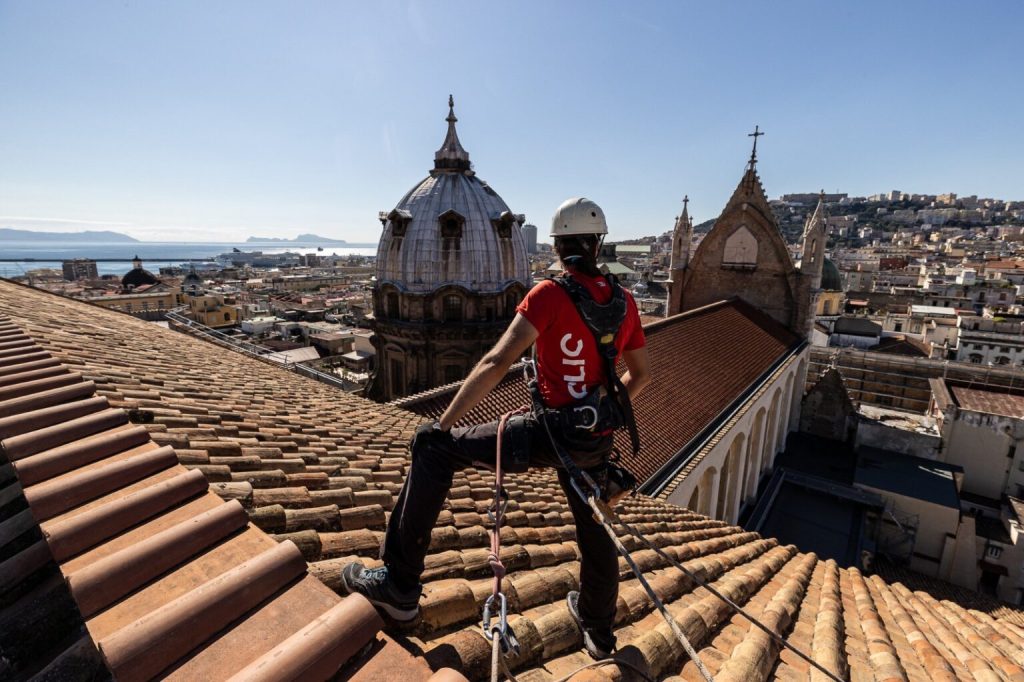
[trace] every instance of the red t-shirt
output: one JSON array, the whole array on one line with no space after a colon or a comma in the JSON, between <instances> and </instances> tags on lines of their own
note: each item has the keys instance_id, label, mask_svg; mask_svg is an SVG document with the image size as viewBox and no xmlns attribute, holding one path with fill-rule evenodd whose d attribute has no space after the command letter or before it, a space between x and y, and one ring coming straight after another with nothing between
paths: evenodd
<instances>
[{"instance_id":1,"label":"red t-shirt","mask_svg":"<svg viewBox=\"0 0 1024 682\"><path fill-rule=\"evenodd\" d=\"M605 383L605 364L600 355L592 332L582 320L572 300L559 284L551 280L545 280L532 288L516 309L538 330L539 336L536 342L538 382L543 401L549 407L556 408L572 403L588 394L590 389ZM646 343L635 301L630 293L625 291L627 309L625 319L615 339L615 345L619 356L623 351L639 349ZM603 277L591 277L574 272L573 277L584 286L598 303L605 303L612 298L612 289Z\"/></svg>"}]
</instances>

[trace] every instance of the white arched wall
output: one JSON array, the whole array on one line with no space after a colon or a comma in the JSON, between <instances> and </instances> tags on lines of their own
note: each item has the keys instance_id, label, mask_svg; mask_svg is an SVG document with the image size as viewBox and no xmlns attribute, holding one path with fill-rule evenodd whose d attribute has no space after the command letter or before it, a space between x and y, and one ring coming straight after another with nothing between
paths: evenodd
<instances>
[{"instance_id":1,"label":"white arched wall","mask_svg":"<svg viewBox=\"0 0 1024 682\"><path fill-rule=\"evenodd\" d=\"M716 500L714 516L715 519L724 520L728 509L728 492L729 472L732 465L732 458L731 453L729 453L722 468L719 473L719 478L716 493Z\"/></svg>"},{"instance_id":2,"label":"white arched wall","mask_svg":"<svg viewBox=\"0 0 1024 682\"><path fill-rule=\"evenodd\" d=\"M729 462L727 470L727 498L722 519L733 523L737 519L744 472L746 436L742 431L734 437L730 447Z\"/></svg>"},{"instance_id":3,"label":"white arched wall","mask_svg":"<svg viewBox=\"0 0 1024 682\"><path fill-rule=\"evenodd\" d=\"M706 516L712 516L717 500L718 476L718 471L716 467L712 466L706 469L700 479L698 512Z\"/></svg>"},{"instance_id":4,"label":"white arched wall","mask_svg":"<svg viewBox=\"0 0 1024 682\"><path fill-rule=\"evenodd\" d=\"M770 403L765 429L762 468L764 472L771 468L774 462L774 440L776 432L778 407L775 401Z\"/></svg>"},{"instance_id":5,"label":"white arched wall","mask_svg":"<svg viewBox=\"0 0 1024 682\"><path fill-rule=\"evenodd\" d=\"M807 381L808 361L805 353L798 364L796 371L792 374L793 384L790 394L789 403L789 414L788 427L791 432L799 429L800 409L805 391Z\"/></svg>"},{"instance_id":6,"label":"white arched wall","mask_svg":"<svg viewBox=\"0 0 1024 682\"><path fill-rule=\"evenodd\" d=\"M742 413L731 421L728 429L714 436L714 445L704 452L700 462L675 487L667 497L668 501L677 505L690 507L696 498L696 512L718 519L734 522L743 503L754 498L761 475L772 469L777 452L783 449L791 424L798 422L803 383L800 377L807 367L805 349L798 358L792 358L784 369L756 394L743 409Z\"/></svg>"},{"instance_id":7,"label":"white arched wall","mask_svg":"<svg viewBox=\"0 0 1024 682\"><path fill-rule=\"evenodd\" d=\"M755 495L760 476L762 458L764 424L766 412L765 407L759 407L754 419L749 440L747 473L744 494L744 498L751 498Z\"/></svg>"},{"instance_id":8,"label":"white arched wall","mask_svg":"<svg viewBox=\"0 0 1024 682\"><path fill-rule=\"evenodd\" d=\"M792 431L793 402L792 398L794 391L794 375L789 375L786 380L786 388L782 397L782 402L785 412L785 417L780 424L784 427L780 432L779 450L785 452L788 434Z\"/></svg>"},{"instance_id":9,"label":"white arched wall","mask_svg":"<svg viewBox=\"0 0 1024 682\"><path fill-rule=\"evenodd\" d=\"M772 466L775 466L775 457L782 449L785 439L785 435L788 430L786 427L787 423L783 417L786 407L786 400L783 400L782 388L776 388L775 393L772 397L772 404L778 404L778 408L776 413L778 416L778 422L775 426L775 434L774 443L775 449L771 456Z\"/></svg>"},{"instance_id":10,"label":"white arched wall","mask_svg":"<svg viewBox=\"0 0 1024 682\"><path fill-rule=\"evenodd\" d=\"M783 402L783 393L781 388L776 388L773 394L772 401L772 409L775 415L774 433L772 435L772 441L771 462L773 467L776 456L780 450L786 428L786 422L783 418L783 412L785 409Z\"/></svg>"},{"instance_id":11,"label":"white arched wall","mask_svg":"<svg viewBox=\"0 0 1024 682\"><path fill-rule=\"evenodd\" d=\"M693 490L690 500L687 505L687 507L690 511L699 512L699 507L700 501L699 497L700 493L700 487L696 486Z\"/></svg>"}]
</instances>

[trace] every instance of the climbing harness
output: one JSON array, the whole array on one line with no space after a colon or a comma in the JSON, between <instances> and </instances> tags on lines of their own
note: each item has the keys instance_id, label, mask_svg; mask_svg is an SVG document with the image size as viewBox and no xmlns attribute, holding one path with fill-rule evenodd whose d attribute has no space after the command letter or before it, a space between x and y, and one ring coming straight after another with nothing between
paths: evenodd
<instances>
[{"instance_id":1,"label":"climbing harness","mask_svg":"<svg viewBox=\"0 0 1024 682\"><path fill-rule=\"evenodd\" d=\"M605 365L605 387L608 395L619 413L614 428L625 426L628 432L634 457L640 451L640 441L630 398L615 369L618 351L615 345L615 340L627 314L628 306L624 290L613 275L608 274L604 276L613 293L611 299L603 304L597 302L586 288L569 274L564 274L553 279L570 298L584 323L592 333L600 355Z\"/></svg>"},{"instance_id":2,"label":"climbing harness","mask_svg":"<svg viewBox=\"0 0 1024 682\"><path fill-rule=\"evenodd\" d=\"M655 592L616 533L613 521L641 543L771 637L774 642L789 650L835 682L841 679L769 629L731 600L650 541L615 513L614 506L626 496L636 494L637 481L629 471L620 465L617 451L597 470L587 471L577 465L553 429L564 436L580 431L591 437L606 435L623 425L628 429L634 455L638 454L640 443L629 395L615 371L616 349L613 341L625 317L626 305L624 293L613 277L607 277L614 294L608 304L598 304L581 285L569 276L554 279L572 299L581 317L593 334L605 366L606 384L581 401L560 409L550 409L544 405L538 385L536 363L533 358L523 358L523 375L531 397L532 406L504 414L499 421L496 450L494 506L489 512L492 523L489 562L494 573L493 593L485 601L482 620L483 634L492 644L491 681L496 682L503 676L512 682L516 682L504 657L519 654L519 645L508 623L507 600L500 587L506 570L500 559L500 530L509 498L503 486L502 444L509 420L531 413L541 426L562 467L566 470L572 489L592 511L644 590L706 682L714 682L714 678L687 637ZM582 670L613 664L629 668L648 681L648 676L635 665L611 657L583 666L557 682L564 682ZM514 451L519 449L516 441L523 429L513 429L509 434Z\"/></svg>"},{"instance_id":3,"label":"climbing harness","mask_svg":"<svg viewBox=\"0 0 1024 682\"><path fill-rule=\"evenodd\" d=\"M572 458L560 439L556 438L552 428L561 426L562 417L551 418L552 411L544 406L537 379L536 360L525 356L522 360L524 380L531 396L533 414L538 422L543 428L548 439L562 466L570 474L570 480L584 482L588 490L596 490L598 499L610 504L616 504L628 495L635 495L637 486L635 477L626 469L620 465L617 453L613 453L594 473L599 480L594 480L593 476L579 467ZM561 409L562 414L568 411L580 409L578 405ZM598 394L598 390L591 393ZM565 430L558 431L565 434Z\"/></svg>"}]
</instances>

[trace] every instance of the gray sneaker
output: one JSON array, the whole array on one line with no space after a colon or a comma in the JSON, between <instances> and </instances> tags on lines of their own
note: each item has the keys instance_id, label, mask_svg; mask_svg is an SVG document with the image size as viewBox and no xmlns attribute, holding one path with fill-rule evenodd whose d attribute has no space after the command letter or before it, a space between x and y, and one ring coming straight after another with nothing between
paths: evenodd
<instances>
[{"instance_id":1,"label":"gray sneaker","mask_svg":"<svg viewBox=\"0 0 1024 682\"><path fill-rule=\"evenodd\" d=\"M579 626L583 634L584 648L590 656L596 660L601 660L610 657L615 648L616 637L610 628L604 629L588 627L584 625L578 609L579 591L570 591L567 596L567 602L570 613Z\"/></svg>"},{"instance_id":2,"label":"gray sneaker","mask_svg":"<svg viewBox=\"0 0 1024 682\"><path fill-rule=\"evenodd\" d=\"M419 600L421 591L419 587L410 591L400 591L389 578L387 566L369 570L357 562L353 562L342 570L341 580L343 589L349 594L357 593L362 595L396 621L412 621L419 614Z\"/></svg>"}]
</instances>

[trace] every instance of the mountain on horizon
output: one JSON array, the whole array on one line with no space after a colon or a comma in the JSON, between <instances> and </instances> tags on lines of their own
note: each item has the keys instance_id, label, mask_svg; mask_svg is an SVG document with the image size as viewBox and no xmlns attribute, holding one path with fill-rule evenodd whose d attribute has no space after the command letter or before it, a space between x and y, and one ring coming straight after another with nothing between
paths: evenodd
<instances>
[{"instance_id":1,"label":"mountain on horizon","mask_svg":"<svg viewBox=\"0 0 1024 682\"><path fill-rule=\"evenodd\" d=\"M81 243L137 243L141 241L128 235L112 231L55 232L47 232L9 228L0 228L0 240L44 242Z\"/></svg>"},{"instance_id":2,"label":"mountain on horizon","mask_svg":"<svg viewBox=\"0 0 1024 682\"><path fill-rule=\"evenodd\" d=\"M345 245L349 243L343 240L328 238L313 234L299 234L295 239L250 236L245 242L250 243L254 242L261 243L279 243L302 244L334 244Z\"/></svg>"}]
</instances>

